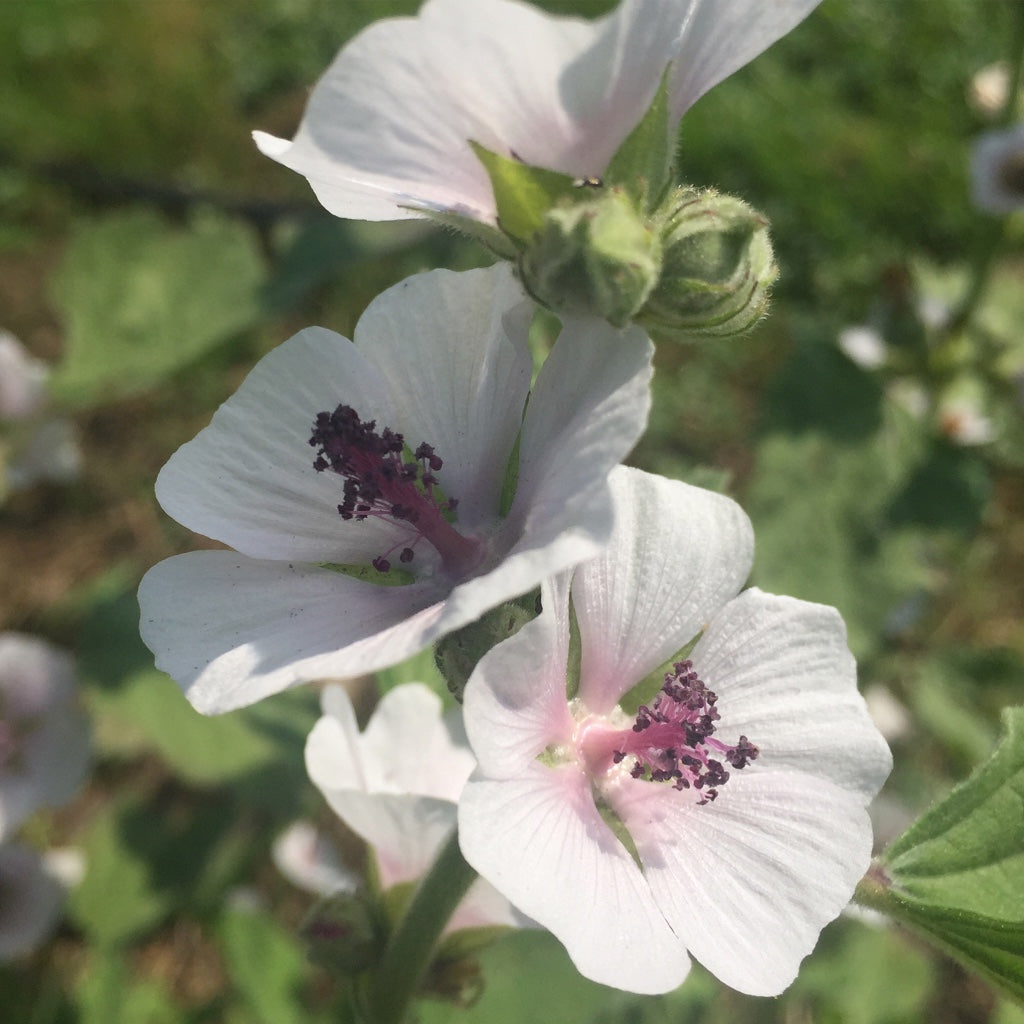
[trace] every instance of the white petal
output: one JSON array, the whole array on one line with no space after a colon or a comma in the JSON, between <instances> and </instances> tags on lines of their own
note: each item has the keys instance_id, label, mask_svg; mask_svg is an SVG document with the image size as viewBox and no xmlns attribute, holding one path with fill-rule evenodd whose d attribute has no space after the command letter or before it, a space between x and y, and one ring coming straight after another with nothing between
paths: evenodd
<instances>
[{"instance_id":1,"label":"white petal","mask_svg":"<svg viewBox=\"0 0 1024 1024\"><path fill-rule=\"evenodd\" d=\"M441 270L408 278L370 304L356 327L355 342L389 382L389 393L396 416L390 426L403 432L412 449L422 440L432 445L445 464L438 474L447 496L459 498L458 521L463 529L494 522L507 463L520 427L532 369L527 333L534 308L505 263L491 268L457 273Z\"/></svg>"},{"instance_id":2,"label":"white petal","mask_svg":"<svg viewBox=\"0 0 1024 1024\"><path fill-rule=\"evenodd\" d=\"M46 399L46 383L50 371L46 363L33 357L17 338L9 332L0 329L0 420L14 421L28 418L40 410Z\"/></svg>"},{"instance_id":3,"label":"white petal","mask_svg":"<svg viewBox=\"0 0 1024 1024\"><path fill-rule=\"evenodd\" d=\"M891 769L891 755L856 688L856 665L846 643L846 632L841 618L834 608L761 592L753 587L728 604L713 620L691 655L694 665L704 683L718 695L720 739L731 744L743 733L761 750L757 761L746 772L797 770L825 778L857 795L865 804L875 796Z\"/></svg>"},{"instance_id":4,"label":"white petal","mask_svg":"<svg viewBox=\"0 0 1024 1024\"><path fill-rule=\"evenodd\" d=\"M566 670L568 635L568 576L560 575L542 585L542 613L511 638L491 649L479 662L465 689L463 709L466 731L482 772L491 778L509 778L522 772L548 747L567 743L575 726L566 701Z\"/></svg>"},{"instance_id":5,"label":"white petal","mask_svg":"<svg viewBox=\"0 0 1024 1024\"><path fill-rule=\"evenodd\" d=\"M160 473L156 485L157 498L167 513L188 528L223 542L252 557L367 564L386 547L393 530L378 521L344 522L336 510L342 495L341 479L334 473L314 471L315 452L308 443L317 412L334 410L341 402L358 403L358 411L365 420L380 416L385 424L393 411L387 396L387 382L361 352L346 339L322 328L310 328L290 339L261 360L230 399L220 407L209 426L176 452Z\"/></svg>"},{"instance_id":6,"label":"white petal","mask_svg":"<svg viewBox=\"0 0 1024 1024\"><path fill-rule=\"evenodd\" d=\"M326 687L320 696L324 714L315 724L307 739L305 747L305 761L307 772L314 784L323 791L329 789L351 789L364 791L368 788L359 743L359 732L350 698L342 686L333 684Z\"/></svg>"},{"instance_id":7,"label":"white petal","mask_svg":"<svg viewBox=\"0 0 1024 1024\"><path fill-rule=\"evenodd\" d=\"M555 771L533 764L520 778L501 781L470 778L459 805L459 841L467 861L521 911L552 932L564 944L579 972L595 981L639 993L660 993L677 987L690 969L685 949L667 925L640 870L600 816L592 800L588 778L571 765Z\"/></svg>"},{"instance_id":8,"label":"white petal","mask_svg":"<svg viewBox=\"0 0 1024 1024\"><path fill-rule=\"evenodd\" d=\"M456 806L453 802L434 798L383 793L362 793L352 790L328 790L323 793L331 807L349 828L374 848L382 888L419 878L431 867L439 850L455 824Z\"/></svg>"},{"instance_id":9,"label":"white petal","mask_svg":"<svg viewBox=\"0 0 1024 1024\"><path fill-rule=\"evenodd\" d=\"M395 688L384 695L370 719L360 741L363 762L367 776L367 789L371 792L409 793L456 801L476 763L468 745L459 746L442 711L441 699L425 685L410 683Z\"/></svg>"},{"instance_id":10,"label":"white petal","mask_svg":"<svg viewBox=\"0 0 1024 1024\"><path fill-rule=\"evenodd\" d=\"M202 551L167 559L146 573L139 590L142 638L155 654L157 666L177 680L194 706L203 713L219 713L250 704L270 694L316 678L346 678L391 665L423 649L434 639L443 605L437 603L439 594L429 583L390 588L362 582L325 569L295 563L251 560L232 552Z\"/></svg>"},{"instance_id":11,"label":"white petal","mask_svg":"<svg viewBox=\"0 0 1024 1024\"><path fill-rule=\"evenodd\" d=\"M616 522L612 537L600 557L579 567L573 581L573 600L580 627L583 654L581 697L591 712L606 713L628 689L687 644L723 604L736 594L749 573L753 555L753 536L749 521L736 502L716 493L632 469L619 468L611 476Z\"/></svg>"},{"instance_id":12,"label":"white petal","mask_svg":"<svg viewBox=\"0 0 1024 1024\"><path fill-rule=\"evenodd\" d=\"M826 781L797 773L749 773L735 772L714 803L699 807L691 794L650 783L633 783L634 793L625 786L615 803L636 843L654 899L694 957L731 988L752 995L777 995L795 978L800 961L814 948L820 930L843 910L870 861L871 825L860 799Z\"/></svg>"},{"instance_id":13,"label":"white petal","mask_svg":"<svg viewBox=\"0 0 1024 1024\"><path fill-rule=\"evenodd\" d=\"M554 19L524 4L498 0L436 0L424 6L418 17L380 20L352 39L316 86L294 143L286 149L279 140L261 137L256 140L266 154L306 176L323 205L338 216L391 220L410 215L403 207L458 211L483 221L493 221L495 211L490 182L467 142L472 139L495 151L552 167L544 158L546 141L566 137L566 115L559 100L558 75L596 35L593 25L571 19Z\"/></svg>"},{"instance_id":14,"label":"white petal","mask_svg":"<svg viewBox=\"0 0 1024 1024\"><path fill-rule=\"evenodd\" d=\"M820 0L717 0L693 0L689 3L673 0L677 5L690 7L681 40L676 44L670 93L671 114L677 119L707 91L753 59L797 25L819 4ZM644 0L633 0L639 7Z\"/></svg>"}]
</instances>

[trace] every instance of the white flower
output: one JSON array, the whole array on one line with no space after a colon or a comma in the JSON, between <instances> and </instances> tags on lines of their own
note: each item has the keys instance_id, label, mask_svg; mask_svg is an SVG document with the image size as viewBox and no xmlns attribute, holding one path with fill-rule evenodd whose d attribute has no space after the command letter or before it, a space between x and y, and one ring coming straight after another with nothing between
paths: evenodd
<instances>
[{"instance_id":1,"label":"white flower","mask_svg":"<svg viewBox=\"0 0 1024 1024\"><path fill-rule=\"evenodd\" d=\"M856 690L855 669L839 614L831 608L741 588L752 563L751 525L738 506L723 496L628 469L612 473L617 526L602 555L543 585L543 613L483 658L465 690L466 729L479 766L459 801L460 840L466 860L522 911L557 935L584 976L643 994L671 990L685 978L691 954L729 986L750 994L775 995L789 984L824 924L839 914L870 861L871 829L866 807L889 772L891 757ZM567 700L570 582L581 647L578 691ZM685 660L675 660L655 701L649 699L658 682L622 708L623 696L697 638Z\"/></svg>"},{"instance_id":2,"label":"white flower","mask_svg":"<svg viewBox=\"0 0 1024 1024\"><path fill-rule=\"evenodd\" d=\"M0 962L10 960L30 952L43 942L56 925L60 915L64 894L62 883L56 872L31 848L15 843L0 844Z\"/></svg>"},{"instance_id":3,"label":"white flower","mask_svg":"<svg viewBox=\"0 0 1024 1024\"><path fill-rule=\"evenodd\" d=\"M670 62L669 101L673 128L695 100L793 28L820 0L625 0L616 11L597 21L552 16L515 0L428 0L415 18L389 18L372 25L349 42L315 88L295 139L290 143L258 131L254 136L262 152L306 176L322 204L337 216L370 220L388 220L417 216L421 210L445 211L493 224L497 213L489 179L468 144L471 139L498 154L584 178L601 175L613 154L644 115Z\"/></svg>"},{"instance_id":4,"label":"white flower","mask_svg":"<svg viewBox=\"0 0 1024 1024\"><path fill-rule=\"evenodd\" d=\"M73 482L81 474L83 459L74 424L64 419L44 419L33 425L31 431L21 439L21 443L15 445L6 468L5 482L10 491L23 490L37 482L44 481L63 484Z\"/></svg>"},{"instance_id":5,"label":"white flower","mask_svg":"<svg viewBox=\"0 0 1024 1024\"><path fill-rule=\"evenodd\" d=\"M31 356L18 339L7 331L0 330L0 421L5 420L11 421L25 419L35 414L46 401L46 382L49 375L49 368L45 363Z\"/></svg>"},{"instance_id":6,"label":"white flower","mask_svg":"<svg viewBox=\"0 0 1024 1024\"><path fill-rule=\"evenodd\" d=\"M988 118L995 117L1004 107L1009 94L1010 80L1009 66L1005 62L1001 61L986 66L978 70L972 77L967 90L967 99L971 106L979 113Z\"/></svg>"},{"instance_id":7,"label":"white flower","mask_svg":"<svg viewBox=\"0 0 1024 1024\"><path fill-rule=\"evenodd\" d=\"M353 892L358 886L358 878L343 863L337 850L327 837L310 821L300 819L294 822L278 836L272 847L272 858L277 868L293 885L315 895L328 896L338 892Z\"/></svg>"},{"instance_id":8,"label":"white flower","mask_svg":"<svg viewBox=\"0 0 1024 1024\"><path fill-rule=\"evenodd\" d=\"M15 632L0 633L0 840L10 836L19 825L40 806L57 806L68 801L84 778L89 760L90 745L88 723L77 702L77 689L71 657L40 639Z\"/></svg>"},{"instance_id":9,"label":"white flower","mask_svg":"<svg viewBox=\"0 0 1024 1024\"><path fill-rule=\"evenodd\" d=\"M858 366L866 370L876 369L884 365L887 357L885 341L875 328L864 325L848 326L840 331L837 338L839 346L846 356Z\"/></svg>"},{"instance_id":10,"label":"white flower","mask_svg":"<svg viewBox=\"0 0 1024 1024\"><path fill-rule=\"evenodd\" d=\"M381 890L420 878L427 872L456 823L456 801L475 764L457 715L442 716L441 700L422 684L404 684L385 694L361 734L347 692L340 686L326 687L322 700L324 715L312 730L305 749L309 775L342 820L372 847ZM518 926L525 922L491 886L480 879L473 884L448 925L448 930L493 925Z\"/></svg>"},{"instance_id":11,"label":"white flower","mask_svg":"<svg viewBox=\"0 0 1024 1024\"><path fill-rule=\"evenodd\" d=\"M504 601L533 589L544 578L596 553L611 531L608 471L629 452L646 423L652 345L637 327L619 332L592 318L568 318L529 395L531 366L527 335L532 308L505 266L459 274L440 270L408 279L378 297L358 321L354 343L318 327L304 331L264 358L203 431L174 455L158 477L157 496L165 510L183 525L232 546L236 551L200 551L171 558L149 571L140 587L143 638L199 711L224 712L312 678L346 678L399 662ZM502 488L518 437L518 474L514 500L502 518ZM390 430L402 433L415 479L394 468L398 444ZM410 582L399 586L371 566L408 569ZM365 566L364 579L336 571L337 565Z\"/></svg>"},{"instance_id":12,"label":"white flower","mask_svg":"<svg viewBox=\"0 0 1024 1024\"><path fill-rule=\"evenodd\" d=\"M973 202L979 209L995 214L1009 214L1024 206L1024 123L1019 123L1011 129L987 132L974 141L971 157L971 185Z\"/></svg>"},{"instance_id":13,"label":"white flower","mask_svg":"<svg viewBox=\"0 0 1024 1024\"><path fill-rule=\"evenodd\" d=\"M982 409L980 397L970 393L964 393L959 395L943 397L940 402L937 417L939 431L955 444L964 447L973 447L987 444L995 440L998 435L995 423Z\"/></svg>"}]
</instances>

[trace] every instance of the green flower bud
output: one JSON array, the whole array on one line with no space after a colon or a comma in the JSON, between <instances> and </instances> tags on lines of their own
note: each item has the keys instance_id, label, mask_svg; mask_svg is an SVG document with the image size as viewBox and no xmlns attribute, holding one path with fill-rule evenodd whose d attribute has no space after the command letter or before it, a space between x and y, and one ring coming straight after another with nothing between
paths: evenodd
<instances>
[{"instance_id":1,"label":"green flower bud","mask_svg":"<svg viewBox=\"0 0 1024 1024\"><path fill-rule=\"evenodd\" d=\"M661 247L656 233L623 188L606 189L597 182L580 182L580 202L558 204L545 212L542 226L523 251L519 262L523 284L538 302L556 311L584 312L597 315L617 327L626 326L641 309L658 280L661 269ZM593 193L585 198L584 190L593 188Z\"/></svg>"},{"instance_id":2,"label":"green flower bud","mask_svg":"<svg viewBox=\"0 0 1024 1024\"><path fill-rule=\"evenodd\" d=\"M660 235L664 255L660 280L635 320L656 337L679 339L697 336L726 337L744 332L763 316L767 307L769 290L777 275L765 218L741 200L709 190L680 187L673 190L655 217L661 220Z\"/></svg>"},{"instance_id":3,"label":"green flower bud","mask_svg":"<svg viewBox=\"0 0 1024 1024\"><path fill-rule=\"evenodd\" d=\"M300 927L311 961L341 976L355 975L379 962L385 940L378 919L378 913L370 895L365 891L337 893L318 902L310 911Z\"/></svg>"},{"instance_id":4,"label":"green flower bud","mask_svg":"<svg viewBox=\"0 0 1024 1024\"><path fill-rule=\"evenodd\" d=\"M536 617L540 610L540 596L538 590L505 603L487 612L474 622L448 635L438 642L435 649L435 662L445 681L449 691L460 704L466 684L478 662L489 650L514 634L529 621Z\"/></svg>"}]
</instances>

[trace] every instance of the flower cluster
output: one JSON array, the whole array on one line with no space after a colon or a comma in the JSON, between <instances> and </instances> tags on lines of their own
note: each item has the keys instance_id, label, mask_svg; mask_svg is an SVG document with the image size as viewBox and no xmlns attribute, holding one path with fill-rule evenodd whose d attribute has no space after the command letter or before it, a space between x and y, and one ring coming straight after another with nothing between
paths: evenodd
<instances>
[{"instance_id":1,"label":"flower cluster","mask_svg":"<svg viewBox=\"0 0 1024 1024\"><path fill-rule=\"evenodd\" d=\"M330 685L306 749L307 771L335 813L373 851L364 887L305 825L277 847L285 871L317 892L365 893L421 922L430 897L412 886L446 856L455 823L462 856L481 878L452 895L447 918L422 940L395 926L382 963L449 930L536 922L560 938L583 975L637 993L665 992L684 980L692 955L733 988L756 994L780 993L866 869L872 843L867 808L890 769L889 752L860 699L843 623L836 610L743 588L753 561L753 531L739 506L724 496L620 466L646 426L653 347L641 325L733 335L760 317L774 270L763 219L741 202L670 182L674 129L697 98L799 22L818 0L628 0L599 21L550 17L517 0L427 0L416 18L385 19L355 37L323 77L292 143L257 132L260 150L307 177L324 206L339 216L384 220L428 215L466 230L513 263L458 274L436 269L401 282L370 303L349 340L319 327L304 330L264 358L201 433L173 456L157 479L157 498L175 520L231 548L179 555L151 569L140 586L143 637L200 712L225 712L304 681L353 677L391 666L447 637L473 651L462 679L447 681L464 706L443 718L440 698L418 683L388 691L361 733L346 689ZM535 375L530 341L536 299L557 310L562 329ZM370 1004L390 1007L392 978L381 977ZM354 972L376 970L361 946Z\"/></svg>"}]
</instances>

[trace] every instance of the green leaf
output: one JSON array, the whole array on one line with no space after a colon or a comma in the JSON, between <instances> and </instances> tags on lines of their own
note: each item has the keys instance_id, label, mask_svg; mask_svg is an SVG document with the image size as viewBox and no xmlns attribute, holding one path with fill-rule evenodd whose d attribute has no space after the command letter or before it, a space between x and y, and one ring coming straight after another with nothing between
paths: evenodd
<instances>
[{"instance_id":1,"label":"green leaf","mask_svg":"<svg viewBox=\"0 0 1024 1024\"><path fill-rule=\"evenodd\" d=\"M575 194L578 190L573 178L559 172L531 166L495 153L472 141L470 145L488 173L494 191L500 228L515 241L521 244L527 243L543 224L545 213L561 199Z\"/></svg>"},{"instance_id":2,"label":"green leaf","mask_svg":"<svg viewBox=\"0 0 1024 1024\"><path fill-rule=\"evenodd\" d=\"M883 861L900 894L945 908L956 908L1024 925L1024 706L1003 711L1006 735L991 759L910 827L885 853Z\"/></svg>"},{"instance_id":3,"label":"green leaf","mask_svg":"<svg viewBox=\"0 0 1024 1024\"><path fill-rule=\"evenodd\" d=\"M138 980L130 974L120 953L95 949L76 988L80 1024L137 1024L144 1021L148 1024L180 1024L184 1019L183 1013L173 1005L167 992L156 982Z\"/></svg>"},{"instance_id":4,"label":"green leaf","mask_svg":"<svg viewBox=\"0 0 1024 1024\"><path fill-rule=\"evenodd\" d=\"M267 915L240 908L227 910L221 923L220 931L226 968L253 1015L252 1019L263 1024L279 1024L286 1021L303 1021L309 1019L300 999L301 990L308 972L306 961L298 941Z\"/></svg>"},{"instance_id":5,"label":"green leaf","mask_svg":"<svg viewBox=\"0 0 1024 1024\"><path fill-rule=\"evenodd\" d=\"M265 276L255 237L244 225L210 214L195 218L185 230L172 228L150 210L116 214L84 224L74 236L54 283L53 298L66 327L66 353L51 382L58 400L77 406L94 405L118 397L145 391L252 324L259 315L259 289Z\"/></svg>"},{"instance_id":6,"label":"green leaf","mask_svg":"<svg viewBox=\"0 0 1024 1024\"><path fill-rule=\"evenodd\" d=\"M1003 711L1006 735L991 759L910 827L883 855L883 865L892 882L890 913L925 932L955 956L974 966L1016 997L1024 1000L1024 706Z\"/></svg>"},{"instance_id":7,"label":"green leaf","mask_svg":"<svg viewBox=\"0 0 1024 1024\"><path fill-rule=\"evenodd\" d=\"M648 212L656 207L673 176L674 140L670 132L667 89L668 73L666 69L651 105L641 120L613 156L603 176L604 184L608 186L622 185Z\"/></svg>"}]
</instances>

